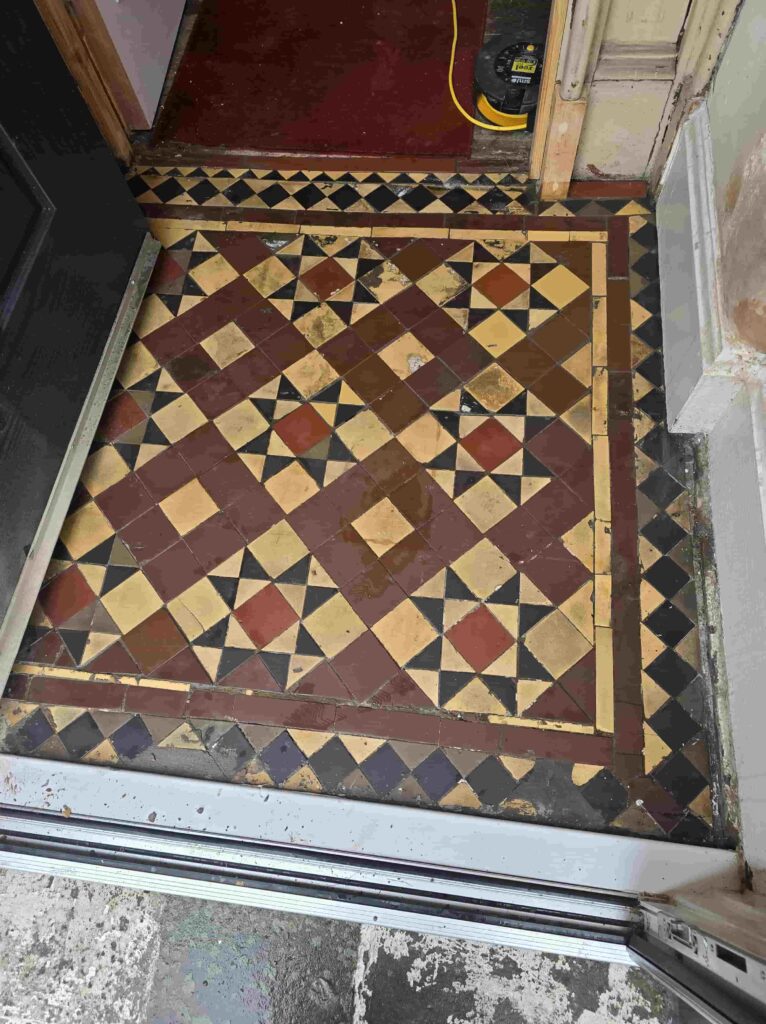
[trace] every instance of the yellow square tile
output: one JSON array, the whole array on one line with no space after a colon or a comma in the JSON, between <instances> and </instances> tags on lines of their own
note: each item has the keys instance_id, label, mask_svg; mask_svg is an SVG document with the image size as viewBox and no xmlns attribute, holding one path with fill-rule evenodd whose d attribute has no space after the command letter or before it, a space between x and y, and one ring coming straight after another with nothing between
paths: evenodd
<instances>
[{"instance_id":1,"label":"yellow square tile","mask_svg":"<svg viewBox=\"0 0 766 1024\"><path fill-rule=\"evenodd\" d=\"M158 295L150 295L143 302L133 327L134 331L139 338L143 338L173 319L173 315Z\"/></svg>"},{"instance_id":2,"label":"yellow square tile","mask_svg":"<svg viewBox=\"0 0 766 1024\"><path fill-rule=\"evenodd\" d=\"M455 271L447 265L442 265L431 272L417 282L417 286L436 303L440 305L452 298L467 287L467 282Z\"/></svg>"},{"instance_id":3,"label":"yellow square tile","mask_svg":"<svg viewBox=\"0 0 766 1024\"><path fill-rule=\"evenodd\" d=\"M365 288L375 296L380 303L385 303L410 285L410 279L405 275L390 261L386 261L364 276L361 281Z\"/></svg>"},{"instance_id":4,"label":"yellow square tile","mask_svg":"<svg viewBox=\"0 0 766 1024\"><path fill-rule=\"evenodd\" d=\"M410 599L404 601L373 626L372 630L395 661L402 667L436 638L437 633L431 624Z\"/></svg>"},{"instance_id":5,"label":"yellow square tile","mask_svg":"<svg viewBox=\"0 0 766 1024\"><path fill-rule=\"evenodd\" d=\"M484 407L492 412L498 412L524 390L522 386L503 368L496 363L490 365L470 381L466 388Z\"/></svg>"},{"instance_id":6,"label":"yellow square tile","mask_svg":"<svg viewBox=\"0 0 766 1024\"><path fill-rule=\"evenodd\" d=\"M207 420L203 413L188 395L181 395L180 397L155 413L152 418L161 431L171 443L175 443L199 427L205 424Z\"/></svg>"},{"instance_id":7,"label":"yellow square tile","mask_svg":"<svg viewBox=\"0 0 766 1024\"><path fill-rule=\"evenodd\" d=\"M269 479L265 484L267 490L284 511L288 513L302 504L310 497L317 493L320 488L299 462L295 461L277 474Z\"/></svg>"},{"instance_id":8,"label":"yellow square tile","mask_svg":"<svg viewBox=\"0 0 766 1024\"><path fill-rule=\"evenodd\" d=\"M215 425L233 448L238 449L262 434L268 427L268 423L250 399L246 399L227 411L214 420Z\"/></svg>"},{"instance_id":9,"label":"yellow square tile","mask_svg":"<svg viewBox=\"0 0 766 1024\"><path fill-rule=\"evenodd\" d=\"M498 357L525 337L524 333L500 311L496 311L469 332L492 356Z\"/></svg>"},{"instance_id":10,"label":"yellow square tile","mask_svg":"<svg viewBox=\"0 0 766 1024\"><path fill-rule=\"evenodd\" d=\"M562 612L556 609L525 633L525 645L533 655L556 680L593 648L582 634Z\"/></svg>"},{"instance_id":11,"label":"yellow square tile","mask_svg":"<svg viewBox=\"0 0 766 1024\"><path fill-rule=\"evenodd\" d=\"M208 629L229 615L229 609L209 579L203 578L167 604L168 609L188 639L193 640L200 636Z\"/></svg>"},{"instance_id":12,"label":"yellow square tile","mask_svg":"<svg viewBox=\"0 0 766 1024\"><path fill-rule=\"evenodd\" d=\"M101 601L109 614L124 635L162 607L163 602L146 577L139 571L102 597Z\"/></svg>"},{"instance_id":13,"label":"yellow square tile","mask_svg":"<svg viewBox=\"0 0 766 1024\"><path fill-rule=\"evenodd\" d=\"M356 614L343 596L338 592L304 620L304 626L328 658L335 656L366 631L366 626Z\"/></svg>"},{"instance_id":14,"label":"yellow square tile","mask_svg":"<svg viewBox=\"0 0 766 1024\"><path fill-rule=\"evenodd\" d=\"M234 280L240 275L222 255L216 254L190 271L190 275L207 295L212 294Z\"/></svg>"},{"instance_id":15,"label":"yellow square tile","mask_svg":"<svg viewBox=\"0 0 766 1024\"><path fill-rule=\"evenodd\" d=\"M305 398L310 398L322 391L338 378L338 374L322 355L315 351L310 353L284 371L285 375L290 381Z\"/></svg>"},{"instance_id":16,"label":"yellow square tile","mask_svg":"<svg viewBox=\"0 0 766 1024\"><path fill-rule=\"evenodd\" d=\"M428 349L411 334L407 333L379 353L380 357L397 375L401 379L405 379L432 360L433 356Z\"/></svg>"},{"instance_id":17,"label":"yellow square tile","mask_svg":"<svg viewBox=\"0 0 766 1024\"><path fill-rule=\"evenodd\" d=\"M537 281L533 287L547 299L561 309L587 290L587 285L567 268L560 264Z\"/></svg>"},{"instance_id":18,"label":"yellow square tile","mask_svg":"<svg viewBox=\"0 0 766 1024\"><path fill-rule=\"evenodd\" d=\"M126 476L130 471L129 467L117 450L110 445L106 445L89 456L85 464L80 481L92 496L96 496Z\"/></svg>"},{"instance_id":19,"label":"yellow square tile","mask_svg":"<svg viewBox=\"0 0 766 1024\"><path fill-rule=\"evenodd\" d=\"M251 285L263 296L269 296L294 279L295 275L284 264L278 257L272 256L259 264L244 275Z\"/></svg>"},{"instance_id":20,"label":"yellow square tile","mask_svg":"<svg viewBox=\"0 0 766 1024\"><path fill-rule=\"evenodd\" d=\"M374 413L370 409L366 409L338 428L337 433L343 443L360 462L390 440L392 436L390 432Z\"/></svg>"},{"instance_id":21,"label":"yellow square tile","mask_svg":"<svg viewBox=\"0 0 766 1024\"><path fill-rule=\"evenodd\" d=\"M329 305L322 303L294 321L293 326L297 328L314 348L318 348L346 329L346 325Z\"/></svg>"},{"instance_id":22,"label":"yellow square tile","mask_svg":"<svg viewBox=\"0 0 766 1024\"><path fill-rule=\"evenodd\" d=\"M223 368L231 364L254 347L242 330L234 323L229 323L215 332L202 342L202 346L219 367Z\"/></svg>"},{"instance_id":23,"label":"yellow square tile","mask_svg":"<svg viewBox=\"0 0 766 1024\"><path fill-rule=\"evenodd\" d=\"M474 594L481 599L486 599L516 574L515 570L507 558L485 537L452 564L452 568Z\"/></svg>"},{"instance_id":24,"label":"yellow square tile","mask_svg":"<svg viewBox=\"0 0 766 1024\"><path fill-rule=\"evenodd\" d=\"M98 507L92 502L88 502L66 518L60 538L73 559L77 559L114 534L114 529Z\"/></svg>"},{"instance_id":25,"label":"yellow square tile","mask_svg":"<svg viewBox=\"0 0 766 1024\"><path fill-rule=\"evenodd\" d=\"M418 419L397 436L399 440L415 459L426 465L454 443L454 438L443 428L439 422L430 412L426 412Z\"/></svg>"},{"instance_id":26,"label":"yellow square tile","mask_svg":"<svg viewBox=\"0 0 766 1024\"><path fill-rule=\"evenodd\" d=\"M375 553L379 557L412 532L412 527L388 498L385 498L353 522L353 526Z\"/></svg>"},{"instance_id":27,"label":"yellow square tile","mask_svg":"<svg viewBox=\"0 0 766 1024\"><path fill-rule=\"evenodd\" d=\"M308 554L308 550L301 540L285 519L276 524L249 545L249 550L272 578L276 578Z\"/></svg>"},{"instance_id":28,"label":"yellow square tile","mask_svg":"<svg viewBox=\"0 0 766 1024\"><path fill-rule=\"evenodd\" d=\"M455 502L474 524L484 533L506 516L517 506L489 476L485 476L476 484L459 496Z\"/></svg>"},{"instance_id":29,"label":"yellow square tile","mask_svg":"<svg viewBox=\"0 0 766 1024\"><path fill-rule=\"evenodd\" d=\"M159 365L144 344L139 341L129 346L124 353L117 375L117 379L123 388L129 388L157 370Z\"/></svg>"},{"instance_id":30,"label":"yellow square tile","mask_svg":"<svg viewBox=\"0 0 766 1024\"><path fill-rule=\"evenodd\" d=\"M184 535L209 518L218 511L218 507L196 478L195 478L160 502L160 508L180 534Z\"/></svg>"}]
</instances>

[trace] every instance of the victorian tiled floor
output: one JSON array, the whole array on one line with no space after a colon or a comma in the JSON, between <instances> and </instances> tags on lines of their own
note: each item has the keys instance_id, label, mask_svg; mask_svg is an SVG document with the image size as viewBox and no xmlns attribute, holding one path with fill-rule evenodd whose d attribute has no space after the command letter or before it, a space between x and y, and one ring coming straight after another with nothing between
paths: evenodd
<instances>
[{"instance_id":1,"label":"victorian tiled floor","mask_svg":"<svg viewBox=\"0 0 766 1024\"><path fill-rule=\"evenodd\" d=\"M518 177L148 168L131 178L164 248L2 704L7 751L392 801L700 843L725 843L708 756L708 714L696 629L689 498L682 452L664 431L655 235L650 212L639 198L538 205Z\"/></svg>"}]
</instances>

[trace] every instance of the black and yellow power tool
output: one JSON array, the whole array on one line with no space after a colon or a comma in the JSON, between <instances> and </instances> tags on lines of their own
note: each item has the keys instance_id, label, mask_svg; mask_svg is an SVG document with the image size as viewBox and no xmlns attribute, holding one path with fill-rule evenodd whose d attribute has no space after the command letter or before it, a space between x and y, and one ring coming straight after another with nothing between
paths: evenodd
<instances>
[{"instance_id":1,"label":"black and yellow power tool","mask_svg":"<svg viewBox=\"0 0 766 1024\"><path fill-rule=\"evenodd\" d=\"M510 131L532 131L538 100L544 47L542 43L521 41L502 35L493 37L484 44L477 57L475 67L476 108L481 118L490 125L495 125Z\"/></svg>"}]
</instances>

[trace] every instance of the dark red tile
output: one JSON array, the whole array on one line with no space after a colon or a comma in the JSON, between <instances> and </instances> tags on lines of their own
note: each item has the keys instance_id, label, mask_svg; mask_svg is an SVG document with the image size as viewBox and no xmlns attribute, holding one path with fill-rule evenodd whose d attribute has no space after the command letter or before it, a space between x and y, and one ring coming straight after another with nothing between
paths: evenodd
<instances>
[{"instance_id":1,"label":"dark red tile","mask_svg":"<svg viewBox=\"0 0 766 1024\"><path fill-rule=\"evenodd\" d=\"M243 546L242 537L223 511L218 512L186 535L185 540L193 555L205 571L209 573Z\"/></svg>"},{"instance_id":2,"label":"dark red tile","mask_svg":"<svg viewBox=\"0 0 766 1024\"><path fill-rule=\"evenodd\" d=\"M583 181L571 181L569 189L569 198L641 198L647 195L647 182L639 180L585 180ZM627 218L615 217L609 220L627 220Z\"/></svg>"},{"instance_id":3,"label":"dark red tile","mask_svg":"<svg viewBox=\"0 0 766 1024\"><path fill-rule=\"evenodd\" d=\"M355 699L365 701L387 681L399 673L399 667L372 633L367 631L331 661L331 666Z\"/></svg>"},{"instance_id":4,"label":"dark red tile","mask_svg":"<svg viewBox=\"0 0 766 1024\"><path fill-rule=\"evenodd\" d=\"M528 717L533 718L582 724L590 724L590 720L581 708L561 686L557 681L528 708L522 713Z\"/></svg>"},{"instance_id":5,"label":"dark red tile","mask_svg":"<svg viewBox=\"0 0 766 1024\"><path fill-rule=\"evenodd\" d=\"M519 507L489 530L488 537L511 561L517 568L551 544L554 538L524 507Z\"/></svg>"},{"instance_id":6,"label":"dark red tile","mask_svg":"<svg viewBox=\"0 0 766 1024\"><path fill-rule=\"evenodd\" d=\"M632 753L639 754L644 750L643 710L641 706L617 701L615 705L615 749L622 753Z\"/></svg>"},{"instance_id":7,"label":"dark red tile","mask_svg":"<svg viewBox=\"0 0 766 1024\"><path fill-rule=\"evenodd\" d=\"M196 476L202 474L233 452L231 446L213 423L207 423L193 431L177 443L176 448Z\"/></svg>"},{"instance_id":8,"label":"dark red tile","mask_svg":"<svg viewBox=\"0 0 766 1024\"><path fill-rule=\"evenodd\" d=\"M262 303L262 297L245 278L239 277L225 286L179 317L178 322L194 342L200 342L224 325L239 318L249 308Z\"/></svg>"},{"instance_id":9,"label":"dark red tile","mask_svg":"<svg viewBox=\"0 0 766 1024\"><path fill-rule=\"evenodd\" d=\"M248 493L228 507L227 515L242 535L246 541L250 542L281 519L284 514L281 508L273 499L261 484L257 491Z\"/></svg>"},{"instance_id":10,"label":"dark red tile","mask_svg":"<svg viewBox=\"0 0 766 1024\"><path fill-rule=\"evenodd\" d=\"M96 503L116 530L122 528L152 507L155 503L137 475L129 474L117 483L113 485L96 497Z\"/></svg>"},{"instance_id":11,"label":"dark red tile","mask_svg":"<svg viewBox=\"0 0 766 1024\"><path fill-rule=\"evenodd\" d=\"M513 645L514 639L483 604L452 626L445 635L456 649L475 671L481 672L488 668L496 659Z\"/></svg>"},{"instance_id":12,"label":"dark red tile","mask_svg":"<svg viewBox=\"0 0 766 1024\"><path fill-rule=\"evenodd\" d=\"M412 281L417 281L442 263L443 257L435 252L426 241L419 239L400 251L392 258L392 262Z\"/></svg>"},{"instance_id":13,"label":"dark red tile","mask_svg":"<svg viewBox=\"0 0 766 1024\"><path fill-rule=\"evenodd\" d=\"M224 509L249 493L254 493L258 491L260 486L258 482L237 453L232 452L199 476L199 481L208 493L214 500L220 509Z\"/></svg>"},{"instance_id":14,"label":"dark red tile","mask_svg":"<svg viewBox=\"0 0 766 1024\"><path fill-rule=\"evenodd\" d=\"M407 385L421 398L428 404L436 403L451 392L460 387L460 380L453 372L438 359L434 359L421 367L407 379Z\"/></svg>"},{"instance_id":15,"label":"dark red tile","mask_svg":"<svg viewBox=\"0 0 766 1024\"><path fill-rule=\"evenodd\" d=\"M143 421L147 418L145 413L128 392L123 392L110 400L106 406L99 425L98 436L107 441L113 441Z\"/></svg>"},{"instance_id":16,"label":"dark red tile","mask_svg":"<svg viewBox=\"0 0 766 1024\"><path fill-rule=\"evenodd\" d=\"M398 294L387 302L386 309L392 314L408 329L421 322L436 308L432 300L419 288L414 285Z\"/></svg>"},{"instance_id":17,"label":"dark red tile","mask_svg":"<svg viewBox=\"0 0 766 1024\"><path fill-rule=\"evenodd\" d=\"M307 673L301 682L293 688L293 692L307 696L324 697L347 700L351 698L350 692L330 666L328 662L321 662Z\"/></svg>"},{"instance_id":18,"label":"dark red tile","mask_svg":"<svg viewBox=\"0 0 766 1024\"><path fill-rule=\"evenodd\" d=\"M595 651L591 650L556 681L562 687L584 712L588 721L595 722L596 705Z\"/></svg>"},{"instance_id":19,"label":"dark red tile","mask_svg":"<svg viewBox=\"0 0 766 1024\"><path fill-rule=\"evenodd\" d=\"M218 681L221 686L269 692L281 692L281 688L271 675L259 654L255 653Z\"/></svg>"},{"instance_id":20,"label":"dark red tile","mask_svg":"<svg viewBox=\"0 0 766 1024\"><path fill-rule=\"evenodd\" d=\"M149 675L158 667L187 647L188 643L170 614L166 609L160 608L122 638L124 645L143 673Z\"/></svg>"},{"instance_id":21,"label":"dark red tile","mask_svg":"<svg viewBox=\"0 0 766 1024\"><path fill-rule=\"evenodd\" d=\"M259 647L263 647L281 635L287 628L298 620L298 615L275 586L270 584L250 598L235 611L234 615L246 633Z\"/></svg>"},{"instance_id":22,"label":"dark red tile","mask_svg":"<svg viewBox=\"0 0 766 1024\"><path fill-rule=\"evenodd\" d=\"M424 413L427 407L424 402L403 382L399 382L392 389L372 403L372 409L383 423L394 433L398 433Z\"/></svg>"},{"instance_id":23,"label":"dark red tile","mask_svg":"<svg viewBox=\"0 0 766 1024\"><path fill-rule=\"evenodd\" d=\"M315 554L321 564L340 588L376 563L376 557L369 547L350 525L346 527L316 549Z\"/></svg>"},{"instance_id":24,"label":"dark red tile","mask_svg":"<svg viewBox=\"0 0 766 1024\"><path fill-rule=\"evenodd\" d=\"M126 688L125 703L125 710L130 712L155 716L179 718L183 716L186 706L188 694L185 690L164 690L153 687L131 687Z\"/></svg>"},{"instance_id":25,"label":"dark red tile","mask_svg":"<svg viewBox=\"0 0 766 1024\"><path fill-rule=\"evenodd\" d=\"M274 696L237 694L234 698L233 711L237 722L245 724L250 723L319 730L328 730L334 727L336 710L334 705L312 701L307 701Z\"/></svg>"},{"instance_id":26,"label":"dark red tile","mask_svg":"<svg viewBox=\"0 0 766 1024\"><path fill-rule=\"evenodd\" d=\"M592 307L590 293L586 293L567 308L567 317L560 313L555 314L543 324L531 333L531 337L537 347L556 362L563 360L580 348L586 341L591 329ZM574 314L587 314L587 326L584 333L579 330L574 330L570 317Z\"/></svg>"},{"instance_id":27,"label":"dark red tile","mask_svg":"<svg viewBox=\"0 0 766 1024\"><path fill-rule=\"evenodd\" d=\"M196 404L209 419L213 419L239 403L242 399L242 394L226 370L215 374L193 388L190 392L190 396Z\"/></svg>"},{"instance_id":28,"label":"dark red tile","mask_svg":"<svg viewBox=\"0 0 766 1024\"><path fill-rule=\"evenodd\" d=\"M217 372L219 368L201 345L197 345L173 359L167 366L168 371L179 386L185 391L191 390L194 386Z\"/></svg>"},{"instance_id":29,"label":"dark red tile","mask_svg":"<svg viewBox=\"0 0 766 1024\"><path fill-rule=\"evenodd\" d=\"M526 448L548 468L559 476L570 469L582 459L585 465L592 464L592 455L590 447L584 440L561 420L555 420L527 442Z\"/></svg>"},{"instance_id":30,"label":"dark red tile","mask_svg":"<svg viewBox=\"0 0 766 1024\"><path fill-rule=\"evenodd\" d=\"M383 493L361 465L356 465L334 481L330 486L325 489L325 494L340 512L346 521L351 522L356 519L375 505L383 498Z\"/></svg>"},{"instance_id":31,"label":"dark red tile","mask_svg":"<svg viewBox=\"0 0 766 1024\"><path fill-rule=\"evenodd\" d=\"M321 301L325 301L341 289L352 283L352 276L339 264L331 256L315 265L299 278Z\"/></svg>"},{"instance_id":32,"label":"dark red tile","mask_svg":"<svg viewBox=\"0 0 766 1024\"><path fill-rule=\"evenodd\" d=\"M527 388L554 365L554 361L541 349L528 338L524 338L499 357L498 362L523 386Z\"/></svg>"},{"instance_id":33,"label":"dark red tile","mask_svg":"<svg viewBox=\"0 0 766 1024\"><path fill-rule=\"evenodd\" d=\"M498 732L498 741L500 753L513 756L530 757L545 757L560 761L576 762L597 765L610 766L612 759L612 736L598 736L522 727L495 727Z\"/></svg>"},{"instance_id":34,"label":"dark red tile","mask_svg":"<svg viewBox=\"0 0 766 1024\"><path fill-rule=\"evenodd\" d=\"M412 333L420 341L435 355L439 355L451 346L466 337L461 327L445 312L431 303L431 308L425 318L418 321L412 328Z\"/></svg>"},{"instance_id":35,"label":"dark red tile","mask_svg":"<svg viewBox=\"0 0 766 1024\"><path fill-rule=\"evenodd\" d=\"M339 511L327 497L325 493L320 491L294 510L288 517L289 523L309 550L313 551L331 537L341 530L344 524L343 517Z\"/></svg>"},{"instance_id":36,"label":"dark red tile","mask_svg":"<svg viewBox=\"0 0 766 1024\"><path fill-rule=\"evenodd\" d=\"M608 233L608 276L613 277L628 277L629 255L628 249L629 237L629 225L627 217L614 217L609 220Z\"/></svg>"},{"instance_id":37,"label":"dark red tile","mask_svg":"<svg viewBox=\"0 0 766 1024\"><path fill-rule=\"evenodd\" d=\"M519 440L503 425L493 419L487 419L478 427L466 436L462 438L460 443L482 468L489 472L494 470L519 450L522 446Z\"/></svg>"},{"instance_id":38,"label":"dark red tile","mask_svg":"<svg viewBox=\"0 0 766 1024\"><path fill-rule=\"evenodd\" d=\"M210 682L208 674L195 654L190 647L186 647L168 661L158 667L156 674L159 678L182 682L205 684Z\"/></svg>"},{"instance_id":39,"label":"dark red tile","mask_svg":"<svg viewBox=\"0 0 766 1024\"><path fill-rule=\"evenodd\" d=\"M342 593L359 617L370 627L405 600L406 596L399 586L393 581L381 563L377 562L369 569L356 577L342 588Z\"/></svg>"},{"instance_id":40,"label":"dark red tile","mask_svg":"<svg viewBox=\"0 0 766 1024\"><path fill-rule=\"evenodd\" d=\"M195 339L191 338L184 328L180 319L174 319L154 331L143 339L143 343L150 352L160 364L165 365L173 359L189 349L195 344Z\"/></svg>"},{"instance_id":41,"label":"dark red tile","mask_svg":"<svg viewBox=\"0 0 766 1024\"><path fill-rule=\"evenodd\" d=\"M261 343L260 349L281 372L313 350L305 338L293 325L288 323Z\"/></svg>"},{"instance_id":42,"label":"dark red tile","mask_svg":"<svg viewBox=\"0 0 766 1024\"><path fill-rule=\"evenodd\" d=\"M434 705L420 688L405 671L401 670L398 674L388 681L369 699L369 703L379 707L432 708Z\"/></svg>"},{"instance_id":43,"label":"dark red tile","mask_svg":"<svg viewBox=\"0 0 766 1024\"><path fill-rule=\"evenodd\" d=\"M560 541L555 541L533 558L523 563L523 572L533 583L553 604L558 605L566 600L591 578L591 574L579 560L572 556Z\"/></svg>"},{"instance_id":44,"label":"dark red tile","mask_svg":"<svg viewBox=\"0 0 766 1024\"><path fill-rule=\"evenodd\" d=\"M174 257L173 253L166 251L161 251L155 264L147 289L148 293L162 293L166 287L184 276L186 272Z\"/></svg>"},{"instance_id":45,"label":"dark red tile","mask_svg":"<svg viewBox=\"0 0 766 1024\"><path fill-rule=\"evenodd\" d=\"M132 657L127 652L122 643L118 641L109 647L88 663L88 670L93 673L100 672L105 672L117 674L139 674L139 669Z\"/></svg>"},{"instance_id":46,"label":"dark red tile","mask_svg":"<svg viewBox=\"0 0 766 1024\"><path fill-rule=\"evenodd\" d=\"M529 289L529 283L506 264L499 264L483 276L476 283L474 287L496 306L500 307L505 305Z\"/></svg>"},{"instance_id":47,"label":"dark red tile","mask_svg":"<svg viewBox=\"0 0 766 1024\"><path fill-rule=\"evenodd\" d=\"M421 527L438 515L450 508L452 503L444 491L425 471L421 470L400 487L390 493L390 499L395 506L414 527Z\"/></svg>"},{"instance_id":48,"label":"dark red tile","mask_svg":"<svg viewBox=\"0 0 766 1024\"><path fill-rule=\"evenodd\" d=\"M275 424L273 429L295 455L302 455L330 434L331 430L327 423L311 405L303 404Z\"/></svg>"},{"instance_id":49,"label":"dark red tile","mask_svg":"<svg viewBox=\"0 0 766 1024\"><path fill-rule=\"evenodd\" d=\"M243 396L247 397L257 391L280 374L278 368L262 349L256 349L247 353L226 368L225 373Z\"/></svg>"},{"instance_id":50,"label":"dark red tile","mask_svg":"<svg viewBox=\"0 0 766 1024\"><path fill-rule=\"evenodd\" d=\"M120 537L127 546L137 562L141 564L154 558L179 540L179 534L158 506L154 506L125 527L119 533Z\"/></svg>"},{"instance_id":51,"label":"dark red tile","mask_svg":"<svg viewBox=\"0 0 766 1024\"><path fill-rule=\"evenodd\" d=\"M28 701L49 704L58 704L96 709L112 710L121 708L127 687L112 683L101 683L77 681L47 677L37 677L30 682L28 693Z\"/></svg>"},{"instance_id":52,"label":"dark red tile","mask_svg":"<svg viewBox=\"0 0 766 1024\"><path fill-rule=\"evenodd\" d=\"M535 494L523 506L549 533L560 536L582 520L592 509L572 492L561 480L555 478Z\"/></svg>"},{"instance_id":53,"label":"dark red tile","mask_svg":"<svg viewBox=\"0 0 766 1024\"><path fill-rule=\"evenodd\" d=\"M439 742L440 718L435 715L428 715L421 712L411 712L369 707L337 706L335 720L335 728L345 733L374 736L387 739L435 744Z\"/></svg>"},{"instance_id":54,"label":"dark red tile","mask_svg":"<svg viewBox=\"0 0 766 1024\"><path fill-rule=\"evenodd\" d=\"M399 378L379 356L373 354L345 375L346 382L365 403L370 403L393 388L399 382Z\"/></svg>"},{"instance_id":55,"label":"dark red tile","mask_svg":"<svg viewBox=\"0 0 766 1024\"><path fill-rule=\"evenodd\" d=\"M348 328L327 342L322 348L322 355L341 376L351 370L370 356L370 349L361 340L353 329Z\"/></svg>"},{"instance_id":56,"label":"dark red tile","mask_svg":"<svg viewBox=\"0 0 766 1024\"><path fill-rule=\"evenodd\" d=\"M155 502L159 502L191 480L193 476L192 471L175 446L171 446L161 452L137 470L136 474Z\"/></svg>"},{"instance_id":57,"label":"dark red tile","mask_svg":"<svg viewBox=\"0 0 766 1024\"><path fill-rule=\"evenodd\" d=\"M579 381L560 366L555 366L530 386L532 393L541 400L556 414L560 415L571 407L588 391Z\"/></svg>"},{"instance_id":58,"label":"dark red tile","mask_svg":"<svg viewBox=\"0 0 766 1024\"><path fill-rule=\"evenodd\" d=\"M29 683L29 677L22 674L12 674L7 681L3 694L4 699L25 700Z\"/></svg>"},{"instance_id":59,"label":"dark red tile","mask_svg":"<svg viewBox=\"0 0 766 1024\"><path fill-rule=\"evenodd\" d=\"M214 244L218 250L233 267L242 275L273 254L272 251L261 239L257 234L251 231L233 231L227 230L222 232L204 232L205 235L215 236Z\"/></svg>"},{"instance_id":60,"label":"dark red tile","mask_svg":"<svg viewBox=\"0 0 766 1024\"><path fill-rule=\"evenodd\" d=\"M467 382L481 370L492 362L491 356L478 342L466 335L454 342L440 353L440 357L462 381Z\"/></svg>"},{"instance_id":61,"label":"dark red tile","mask_svg":"<svg viewBox=\"0 0 766 1024\"><path fill-rule=\"evenodd\" d=\"M167 602L176 597L204 576L204 572L182 539L164 552L142 566L142 571L162 599Z\"/></svg>"},{"instance_id":62,"label":"dark red tile","mask_svg":"<svg viewBox=\"0 0 766 1024\"><path fill-rule=\"evenodd\" d=\"M629 281L622 279L610 279L607 288L607 333L608 361L609 369L613 371L631 371L631 322Z\"/></svg>"},{"instance_id":63,"label":"dark red tile","mask_svg":"<svg viewBox=\"0 0 766 1024\"><path fill-rule=\"evenodd\" d=\"M388 494L394 490L415 474L421 466L401 444L398 440L392 439L365 460L361 465L382 491Z\"/></svg>"},{"instance_id":64,"label":"dark red tile","mask_svg":"<svg viewBox=\"0 0 766 1024\"><path fill-rule=\"evenodd\" d=\"M402 334L403 330L402 324L392 311L389 302L388 306L381 306L369 313L354 324L354 331L367 347L376 352Z\"/></svg>"},{"instance_id":65,"label":"dark red tile","mask_svg":"<svg viewBox=\"0 0 766 1024\"><path fill-rule=\"evenodd\" d=\"M411 594L444 567L446 561L432 549L418 533L413 533L401 541L382 556L381 561L386 569L407 594Z\"/></svg>"},{"instance_id":66,"label":"dark red tile","mask_svg":"<svg viewBox=\"0 0 766 1024\"><path fill-rule=\"evenodd\" d=\"M47 583L40 592L39 600L47 616L55 626L60 625L82 610L95 600L96 596L76 565L72 565Z\"/></svg>"},{"instance_id":67,"label":"dark red tile","mask_svg":"<svg viewBox=\"0 0 766 1024\"><path fill-rule=\"evenodd\" d=\"M237 317L236 324L254 345L258 346L290 322L278 311L274 305L265 299L252 306Z\"/></svg>"},{"instance_id":68,"label":"dark red tile","mask_svg":"<svg viewBox=\"0 0 766 1024\"><path fill-rule=\"evenodd\" d=\"M189 695L186 710L186 716L191 718L215 720L226 719L235 719L240 721L239 715L235 715L235 703L237 698L235 694L213 689L200 689L192 691Z\"/></svg>"},{"instance_id":69,"label":"dark red tile","mask_svg":"<svg viewBox=\"0 0 766 1024\"><path fill-rule=\"evenodd\" d=\"M32 644L24 656L24 660L38 664L56 664L58 658L62 651L63 644L61 639L54 629L50 631ZM6 688L5 695L9 693Z\"/></svg>"},{"instance_id":70,"label":"dark red tile","mask_svg":"<svg viewBox=\"0 0 766 1024\"><path fill-rule=\"evenodd\" d=\"M454 506L425 525L420 532L426 541L447 563L451 563L467 551L481 539L481 534L478 530L458 508Z\"/></svg>"}]
</instances>

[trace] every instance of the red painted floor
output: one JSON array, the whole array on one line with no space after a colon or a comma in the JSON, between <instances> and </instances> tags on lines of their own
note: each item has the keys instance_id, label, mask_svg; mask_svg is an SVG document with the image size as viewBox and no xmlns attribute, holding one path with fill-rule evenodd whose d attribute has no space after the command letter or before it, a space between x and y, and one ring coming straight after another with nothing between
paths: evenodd
<instances>
[{"instance_id":1,"label":"red painted floor","mask_svg":"<svg viewBox=\"0 0 766 1024\"><path fill-rule=\"evenodd\" d=\"M471 149L472 128L454 109L446 86L451 39L451 12L448 0L389 0L385 2L329 0L321 4L302 0L206 0L153 141L264 151L380 155L467 156ZM465 104L470 105L473 58L482 38L486 14L485 0L462 0L460 15L460 41L455 74L456 87Z\"/></svg>"}]
</instances>

